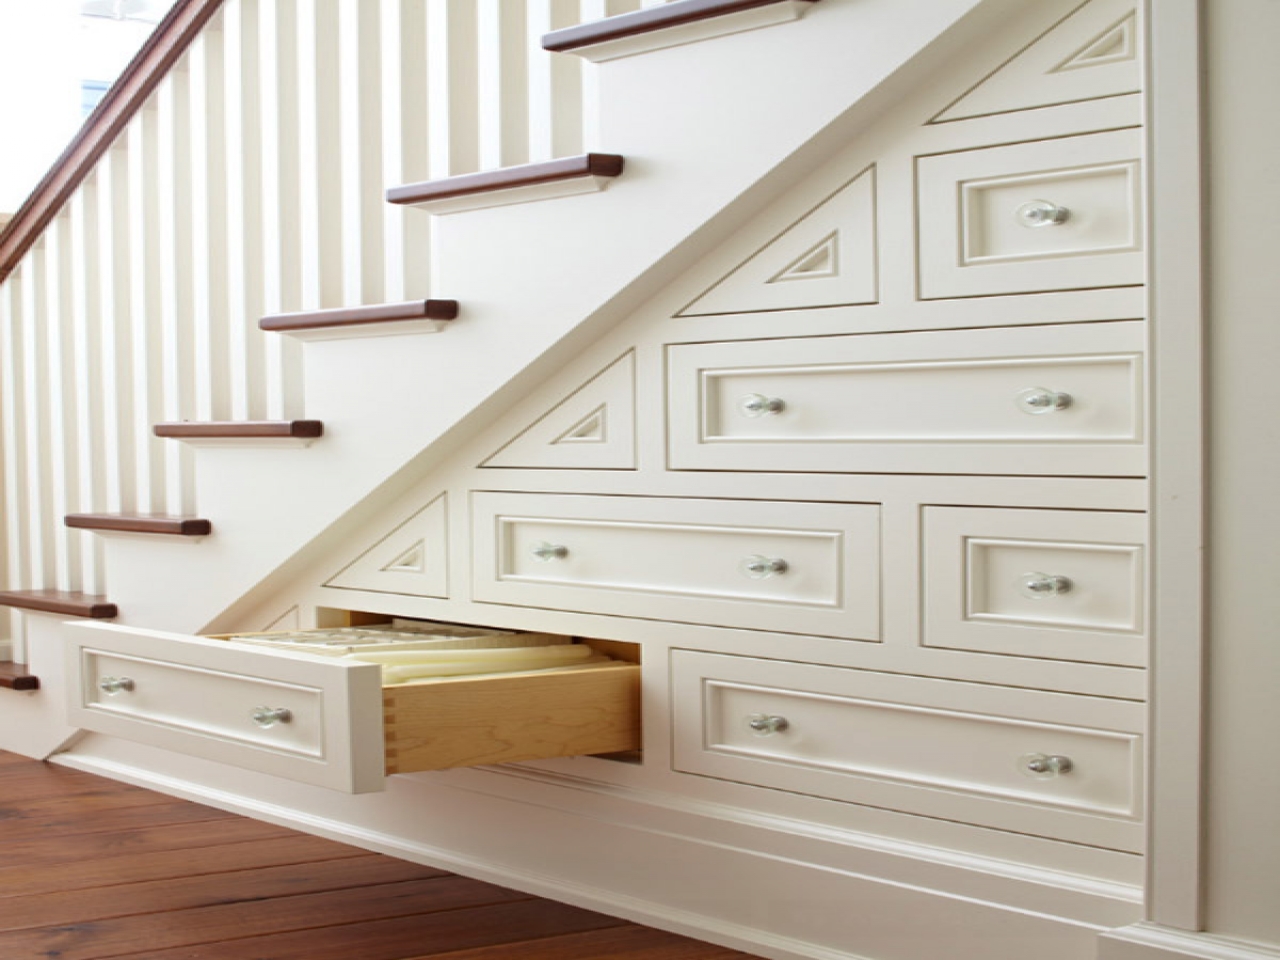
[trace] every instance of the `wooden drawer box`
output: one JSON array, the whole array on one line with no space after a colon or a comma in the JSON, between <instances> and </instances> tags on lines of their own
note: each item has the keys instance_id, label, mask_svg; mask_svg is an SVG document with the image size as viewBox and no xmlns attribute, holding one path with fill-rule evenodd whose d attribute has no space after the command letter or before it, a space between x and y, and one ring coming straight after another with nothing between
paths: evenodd
<instances>
[{"instance_id":1,"label":"wooden drawer box","mask_svg":"<svg viewBox=\"0 0 1280 960\"><path fill-rule=\"evenodd\" d=\"M688 773L1121 850L1141 849L1143 704L1137 702L682 650L672 651L675 769Z\"/></svg>"},{"instance_id":2,"label":"wooden drawer box","mask_svg":"<svg viewBox=\"0 0 1280 960\"><path fill-rule=\"evenodd\" d=\"M283 651L218 640L100 623L68 624L69 722L80 727L290 779L356 793L382 790L386 774L638 749L640 745L639 702L640 666L631 663L603 664L599 667L451 678L382 687L379 665Z\"/></svg>"}]
</instances>

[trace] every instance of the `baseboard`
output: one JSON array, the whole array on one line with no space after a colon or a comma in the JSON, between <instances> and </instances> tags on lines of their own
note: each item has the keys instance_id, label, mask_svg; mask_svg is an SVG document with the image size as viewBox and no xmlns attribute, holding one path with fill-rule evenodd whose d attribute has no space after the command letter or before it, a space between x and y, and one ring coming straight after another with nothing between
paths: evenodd
<instances>
[{"instance_id":1,"label":"baseboard","mask_svg":"<svg viewBox=\"0 0 1280 960\"><path fill-rule=\"evenodd\" d=\"M1099 941L1098 960L1280 960L1280 945L1271 945L1233 939L1209 933L1187 931L1146 923L1139 923L1104 933Z\"/></svg>"},{"instance_id":2,"label":"baseboard","mask_svg":"<svg viewBox=\"0 0 1280 960\"><path fill-rule=\"evenodd\" d=\"M213 786L203 777L173 776L150 767L86 752L54 757L58 763L385 854L439 868L775 960L948 960L1018 960L1034 952L1038 960L1091 960L1101 927L820 865L720 841L653 829L632 829L618 823L437 787L411 797L348 798L320 813L265 799L272 791L245 784L238 792ZM424 810L451 828L433 835L429 825L413 834L386 814L409 799L422 826Z\"/></svg>"}]
</instances>

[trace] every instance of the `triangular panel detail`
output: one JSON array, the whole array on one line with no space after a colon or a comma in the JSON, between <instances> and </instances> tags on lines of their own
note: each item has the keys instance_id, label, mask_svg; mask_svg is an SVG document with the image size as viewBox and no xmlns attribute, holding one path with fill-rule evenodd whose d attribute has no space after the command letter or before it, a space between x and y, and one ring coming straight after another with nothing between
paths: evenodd
<instances>
[{"instance_id":1,"label":"triangular panel detail","mask_svg":"<svg viewBox=\"0 0 1280 960\"><path fill-rule=\"evenodd\" d=\"M839 275L838 233L832 233L768 281L772 283L794 280L806 280L827 277L834 277Z\"/></svg>"},{"instance_id":2,"label":"triangular panel detail","mask_svg":"<svg viewBox=\"0 0 1280 960\"><path fill-rule=\"evenodd\" d=\"M421 541L381 569L386 572L397 572L422 573L425 567L425 543Z\"/></svg>"},{"instance_id":3,"label":"triangular panel detail","mask_svg":"<svg viewBox=\"0 0 1280 960\"><path fill-rule=\"evenodd\" d=\"M628 352L566 396L549 399L550 407L480 465L487 468L558 469L635 469L635 364L633 352Z\"/></svg>"},{"instance_id":4,"label":"triangular panel detail","mask_svg":"<svg viewBox=\"0 0 1280 960\"><path fill-rule=\"evenodd\" d=\"M1130 14L1100 36L1095 38L1057 67L1054 72L1099 66L1104 64L1136 59L1136 14Z\"/></svg>"},{"instance_id":5,"label":"triangular panel detail","mask_svg":"<svg viewBox=\"0 0 1280 960\"><path fill-rule=\"evenodd\" d=\"M686 307L678 316L698 316L875 303L877 299L875 195L875 166L867 168L780 233L769 238L765 244Z\"/></svg>"},{"instance_id":6,"label":"triangular panel detail","mask_svg":"<svg viewBox=\"0 0 1280 960\"><path fill-rule=\"evenodd\" d=\"M572 426L560 436L554 440L552 444L573 443L606 443L608 438L607 423L608 416L606 407L602 406L592 412L582 420Z\"/></svg>"},{"instance_id":7,"label":"triangular panel detail","mask_svg":"<svg viewBox=\"0 0 1280 960\"><path fill-rule=\"evenodd\" d=\"M378 539L325 583L327 587L430 597L447 597L447 497L441 494L408 519Z\"/></svg>"},{"instance_id":8,"label":"triangular panel detail","mask_svg":"<svg viewBox=\"0 0 1280 960\"><path fill-rule=\"evenodd\" d=\"M1138 59L1138 35L1134 0L1090 0L1010 59L933 118L932 123L952 121L1134 93L1141 90L1141 71Z\"/></svg>"}]
</instances>

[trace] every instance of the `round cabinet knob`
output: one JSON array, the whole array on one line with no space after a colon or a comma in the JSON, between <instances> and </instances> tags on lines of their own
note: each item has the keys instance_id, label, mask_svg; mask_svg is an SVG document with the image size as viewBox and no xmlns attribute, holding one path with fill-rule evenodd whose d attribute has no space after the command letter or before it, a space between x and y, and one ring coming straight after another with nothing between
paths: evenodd
<instances>
[{"instance_id":1,"label":"round cabinet knob","mask_svg":"<svg viewBox=\"0 0 1280 960\"><path fill-rule=\"evenodd\" d=\"M279 723L290 723L294 717L288 708L278 707L274 708L265 706L257 706L251 712L251 717L254 723L261 727L271 727Z\"/></svg>"},{"instance_id":2,"label":"round cabinet knob","mask_svg":"<svg viewBox=\"0 0 1280 960\"><path fill-rule=\"evenodd\" d=\"M744 417L757 418L778 413L785 409L786 403L780 398L768 397L764 395L752 393L739 399L738 407L739 411Z\"/></svg>"},{"instance_id":3,"label":"round cabinet knob","mask_svg":"<svg viewBox=\"0 0 1280 960\"><path fill-rule=\"evenodd\" d=\"M1018 589L1022 595L1031 599L1044 599L1065 594L1071 591L1074 585L1072 580L1065 576L1048 574L1037 572L1032 572L1023 575L1018 581Z\"/></svg>"},{"instance_id":4,"label":"round cabinet knob","mask_svg":"<svg viewBox=\"0 0 1280 960\"><path fill-rule=\"evenodd\" d=\"M1073 399L1070 394L1050 390L1040 387L1032 387L1019 392L1015 399L1018 406L1025 413L1032 415L1041 415L1066 409L1072 405Z\"/></svg>"},{"instance_id":5,"label":"round cabinet knob","mask_svg":"<svg viewBox=\"0 0 1280 960\"><path fill-rule=\"evenodd\" d=\"M545 541L541 541L533 545L531 552L534 557L541 561L549 561L555 559L563 559L568 556L569 551L566 546L550 543Z\"/></svg>"},{"instance_id":6,"label":"round cabinet knob","mask_svg":"<svg viewBox=\"0 0 1280 960\"><path fill-rule=\"evenodd\" d=\"M756 713L748 716L747 721L749 727L755 735L763 737L774 735L787 729L789 725L788 719L781 716Z\"/></svg>"},{"instance_id":7,"label":"round cabinet knob","mask_svg":"<svg viewBox=\"0 0 1280 960\"><path fill-rule=\"evenodd\" d=\"M1045 200L1031 200L1018 206L1015 212L1015 217L1021 225L1032 228L1059 225L1067 221L1070 216L1070 209Z\"/></svg>"},{"instance_id":8,"label":"round cabinet knob","mask_svg":"<svg viewBox=\"0 0 1280 960\"><path fill-rule=\"evenodd\" d=\"M752 579L764 579L787 572L789 566L787 561L781 558L772 558L759 555L753 555L744 559L739 565L742 573Z\"/></svg>"},{"instance_id":9,"label":"round cabinet knob","mask_svg":"<svg viewBox=\"0 0 1280 960\"><path fill-rule=\"evenodd\" d=\"M1020 770L1026 775L1035 779L1051 779L1071 772L1074 766L1073 761L1068 757L1060 755L1048 755L1040 753L1033 753L1022 756L1018 762Z\"/></svg>"},{"instance_id":10,"label":"round cabinet knob","mask_svg":"<svg viewBox=\"0 0 1280 960\"><path fill-rule=\"evenodd\" d=\"M99 689L109 696L114 696L124 692L132 692L135 688L135 681L126 677L119 677L107 676L101 678L98 683Z\"/></svg>"}]
</instances>

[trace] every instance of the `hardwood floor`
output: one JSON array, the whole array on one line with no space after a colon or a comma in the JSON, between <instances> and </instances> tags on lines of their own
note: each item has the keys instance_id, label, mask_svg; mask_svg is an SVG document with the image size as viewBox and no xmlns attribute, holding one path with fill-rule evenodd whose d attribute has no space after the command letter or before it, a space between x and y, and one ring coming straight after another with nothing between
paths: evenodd
<instances>
[{"instance_id":1,"label":"hardwood floor","mask_svg":"<svg viewBox=\"0 0 1280 960\"><path fill-rule=\"evenodd\" d=\"M253 820L114 781L0 752L0 956L8 960L107 960L505 960L750 960L748 955Z\"/></svg>"}]
</instances>

